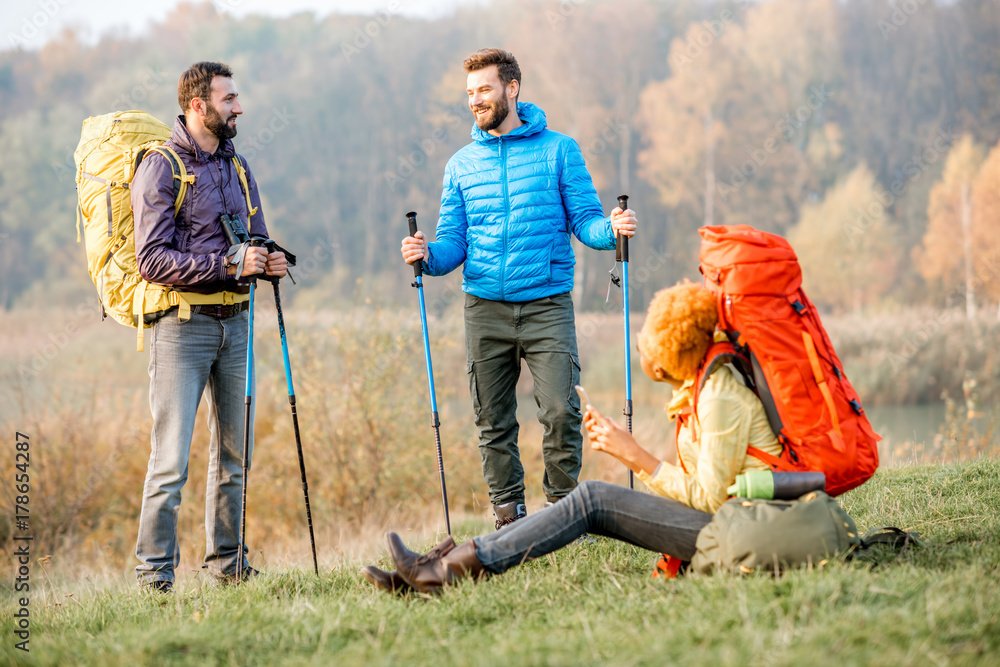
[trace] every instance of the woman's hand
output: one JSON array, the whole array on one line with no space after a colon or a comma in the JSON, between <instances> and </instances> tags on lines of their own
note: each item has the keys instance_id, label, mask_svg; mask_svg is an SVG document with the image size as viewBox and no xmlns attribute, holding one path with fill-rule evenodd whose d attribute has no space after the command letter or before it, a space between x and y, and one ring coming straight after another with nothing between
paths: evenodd
<instances>
[{"instance_id":1,"label":"woman's hand","mask_svg":"<svg viewBox=\"0 0 1000 667\"><path fill-rule=\"evenodd\" d=\"M588 405L584 417L584 423L587 429L592 449L609 454L634 472L645 472L652 475L659 464L658 460L640 446L626 428L597 412L593 407Z\"/></svg>"},{"instance_id":2,"label":"woman's hand","mask_svg":"<svg viewBox=\"0 0 1000 667\"><path fill-rule=\"evenodd\" d=\"M620 460L626 458L625 454L632 451L639 446L631 434L623 427L614 421L602 415L590 406L584 416L584 421L591 443L592 449L609 454Z\"/></svg>"}]
</instances>

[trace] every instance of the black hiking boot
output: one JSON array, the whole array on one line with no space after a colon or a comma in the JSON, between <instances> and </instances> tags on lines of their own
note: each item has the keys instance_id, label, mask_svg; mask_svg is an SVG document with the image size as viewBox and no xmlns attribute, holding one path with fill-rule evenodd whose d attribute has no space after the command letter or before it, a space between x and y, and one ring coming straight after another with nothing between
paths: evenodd
<instances>
[{"instance_id":1,"label":"black hiking boot","mask_svg":"<svg viewBox=\"0 0 1000 667\"><path fill-rule=\"evenodd\" d=\"M220 577L213 574L213 577L217 584L224 586L237 585L237 580L235 574L231 575L228 574ZM247 582L247 581L260 575L259 571L249 566L241 572L240 583L242 584Z\"/></svg>"},{"instance_id":2,"label":"black hiking boot","mask_svg":"<svg viewBox=\"0 0 1000 667\"><path fill-rule=\"evenodd\" d=\"M525 517L527 513L525 504L520 502L513 501L500 505L494 505L493 507L496 518L496 531L516 521Z\"/></svg>"},{"instance_id":3,"label":"black hiking boot","mask_svg":"<svg viewBox=\"0 0 1000 667\"><path fill-rule=\"evenodd\" d=\"M173 584L172 580L156 580L149 582L140 582L140 588L143 592L167 594L172 592Z\"/></svg>"}]
</instances>

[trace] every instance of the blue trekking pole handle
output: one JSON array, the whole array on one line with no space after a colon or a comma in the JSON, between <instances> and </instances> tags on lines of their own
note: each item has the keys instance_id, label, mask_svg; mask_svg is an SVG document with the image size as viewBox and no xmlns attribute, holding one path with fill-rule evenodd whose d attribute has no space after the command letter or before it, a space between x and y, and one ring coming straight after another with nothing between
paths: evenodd
<instances>
[{"instance_id":1,"label":"blue trekking pole handle","mask_svg":"<svg viewBox=\"0 0 1000 667\"><path fill-rule=\"evenodd\" d=\"M628 268L629 257L627 236L619 234L617 238L616 249L616 260L622 262L623 314L624 326L625 371L626 391L626 399L623 413L626 418L627 431L632 434L632 416L633 412L632 403L631 369L630 334L630 318ZM619 208L623 211L628 209L628 195L623 194L618 197ZM634 489L634 474L630 468L629 473L629 488Z\"/></svg>"},{"instance_id":2,"label":"blue trekking pole handle","mask_svg":"<svg viewBox=\"0 0 1000 667\"><path fill-rule=\"evenodd\" d=\"M433 369L429 341L425 303L422 280L423 260L419 259L413 263L415 280L412 284L418 291L419 304L423 343L432 413L432 427L434 431L441 487L446 523L447 534L451 536L450 521L441 443L440 436L440 424L433 377ZM405 215L408 222L409 233L412 238L418 232L416 217L416 212L410 212Z\"/></svg>"}]
</instances>

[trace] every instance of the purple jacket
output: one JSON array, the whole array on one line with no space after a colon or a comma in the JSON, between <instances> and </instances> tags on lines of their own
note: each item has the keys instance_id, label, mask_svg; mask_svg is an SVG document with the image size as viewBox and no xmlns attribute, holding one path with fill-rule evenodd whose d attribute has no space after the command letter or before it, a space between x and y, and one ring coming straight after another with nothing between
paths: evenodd
<instances>
[{"instance_id":1,"label":"purple jacket","mask_svg":"<svg viewBox=\"0 0 1000 667\"><path fill-rule=\"evenodd\" d=\"M215 154L209 155L198 146L187 129L184 116L180 115L175 121L171 137L166 143L177 152L189 173L195 176L194 184L189 186L175 221L173 176L169 159L158 153L153 153L143 159L132 181L131 194L137 261L140 275L149 282L177 287L184 291L212 293L224 290L246 292L249 288L226 275L225 255L230 245L226 238L219 217L224 213L239 215L246 228L248 215L246 201L236 169L231 160L235 153L234 143L228 139L222 140ZM253 217L251 233L268 237L256 181L247 166L251 203L259 209Z\"/></svg>"}]
</instances>

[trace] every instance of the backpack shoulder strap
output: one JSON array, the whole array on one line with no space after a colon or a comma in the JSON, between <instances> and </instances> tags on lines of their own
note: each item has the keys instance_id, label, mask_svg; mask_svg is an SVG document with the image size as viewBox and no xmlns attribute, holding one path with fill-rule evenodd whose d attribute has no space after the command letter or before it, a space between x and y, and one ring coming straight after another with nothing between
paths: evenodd
<instances>
[{"instance_id":1,"label":"backpack shoulder strap","mask_svg":"<svg viewBox=\"0 0 1000 667\"><path fill-rule=\"evenodd\" d=\"M711 374L724 364L731 363L738 371L747 385L761 400L773 428L772 412L776 415L773 399L767 389L766 380L762 383L754 380L759 377L763 380L763 374L755 374L759 367L752 351L747 355L730 342L719 342L713 344L708 351L697 376L692 408L693 414L697 416L697 404L700 393ZM778 457L749 445L746 452L778 471L791 471L795 469L792 465ZM776 434L780 438L780 426Z\"/></svg>"},{"instance_id":2,"label":"backpack shoulder strap","mask_svg":"<svg viewBox=\"0 0 1000 667\"><path fill-rule=\"evenodd\" d=\"M195 174L188 174L185 165L176 152L172 148L165 144L161 144L150 149L166 157L171 166L174 182L174 191L175 195L174 214L176 216L184 199L188 185L193 185L195 181Z\"/></svg>"},{"instance_id":3,"label":"backpack shoulder strap","mask_svg":"<svg viewBox=\"0 0 1000 667\"><path fill-rule=\"evenodd\" d=\"M749 358L751 373L753 377L755 388L755 392L762 403L770 426L775 436L781 439L784 428L774 397L771 391L762 367L753 350L749 350Z\"/></svg>"},{"instance_id":4,"label":"backpack shoulder strap","mask_svg":"<svg viewBox=\"0 0 1000 667\"><path fill-rule=\"evenodd\" d=\"M919 534L913 531L905 531L899 528L891 526L884 526L871 529L860 537L860 543L852 548L848 554L848 559L876 560L877 557L873 547L882 546L895 551L899 554L906 552L910 546L925 547L925 542L919 538Z\"/></svg>"},{"instance_id":5,"label":"backpack shoulder strap","mask_svg":"<svg viewBox=\"0 0 1000 667\"><path fill-rule=\"evenodd\" d=\"M861 537L861 547L865 549L869 548L877 544L884 544L900 550L907 548L911 543L924 548L925 544L920 538L918 533L911 531L905 531L897 527L891 526L872 528Z\"/></svg>"},{"instance_id":6,"label":"backpack shoulder strap","mask_svg":"<svg viewBox=\"0 0 1000 667\"><path fill-rule=\"evenodd\" d=\"M696 376L691 407L693 419L697 420L698 400L701 393L710 376L722 366L730 363L735 367L750 389L754 392L754 387L749 362L744 354L739 351L731 342L715 342L709 348Z\"/></svg>"},{"instance_id":7,"label":"backpack shoulder strap","mask_svg":"<svg viewBox=\"0 0 1000 667\"><path fill-rule=\"evenodd\" d=\"M735 367L750 389L754 390L753 376L748 358L731 343L727 342L716 342L710 346L699 370L696 379L694 394L694 403L697 404L697 398L711 374L726 364L731 364Z\"/></svg>"},{"instance_id":8,"label":"backpack shoulder strap","mask_svg":"<svg viewBox=\"0 0 1000 667\"><path fill-rule=\"evenodd\" d=\"M237 171L238 177L246 199L248 218L247 231L249 232L250 228L249 219L258 212L258 208L253 206L251 201L247 176L247 170L240 155L235 155L232 159L234 165Z\"/></svg>"}]
</instances>

